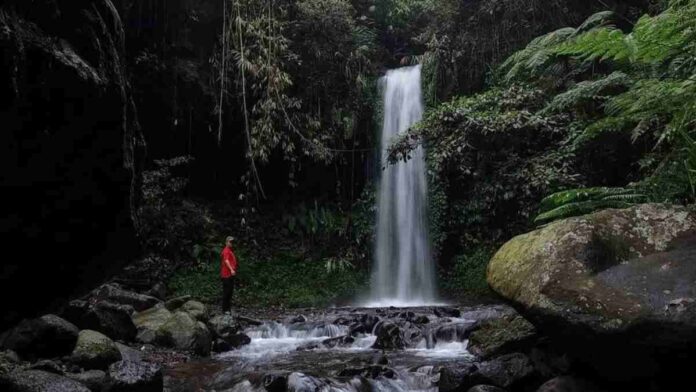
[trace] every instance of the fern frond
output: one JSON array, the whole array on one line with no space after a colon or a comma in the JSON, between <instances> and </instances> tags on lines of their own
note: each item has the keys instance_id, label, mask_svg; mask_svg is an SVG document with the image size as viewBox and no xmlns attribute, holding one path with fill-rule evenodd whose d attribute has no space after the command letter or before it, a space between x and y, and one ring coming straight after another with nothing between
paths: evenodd
<instances>
[{"instance_id":1,"label":"fern frond","mask_svg":"<svg viewBox=\"0 0 696 392\"><path fill-rule=\"evenodd\" d=\"M611 196L630 194L634 192L632 189L603 187L595 187L589 188L574 189L558 192L545 197L540 203L539 212L546 212L557 208L567 204L575 203L584 201L602 199Z\"/></svg>"},{"instance_id":2,"label":"fern frond","mask_svg":"<svg viewBox=\"0 0 696 392\"><path fill-rule=\"evenodd\" d=\"M630 87L633 82L629 76L622 72L617 71L601 79L589 81L584 81L577 84L572 88L564 93L558 95L548 104L542 113L551 113L565 111L583 102L600 99L607 99L606 95L615 94Z\"/></svg>"},{"instance_id":3,"label":"fern frond","mask_svg":"<svg viewBox=\"0 0 696 392\"><path fill-rule=\"evenodd\" d=\"M633 205L630 203L614 200L590 200L588 201L575 202L566 204L541 214L536 217L534 221L536 223L547 223L556 220L575 216L584 215L600 209L613 208L627 208Z\"/></svg>"}]
</instances>

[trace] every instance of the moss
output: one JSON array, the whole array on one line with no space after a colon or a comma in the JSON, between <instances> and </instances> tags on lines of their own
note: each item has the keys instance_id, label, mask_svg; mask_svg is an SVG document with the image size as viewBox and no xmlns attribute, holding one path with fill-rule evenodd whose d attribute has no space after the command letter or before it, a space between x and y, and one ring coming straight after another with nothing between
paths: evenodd
<instances>
[{"instance_id":1,"label":"moss","mask_svg":"<svg viewBox=\"0 0 696 392\"><path fill-rule=\"evenodd\" d=\"M511 318L504 318L492 320L481 325L481 327L472 333L469 338L469 350L480 357L487 358L506 352L522 350L533 341L536 336L536 331L533 325L519 315Z\"/></svg>"}]
</instances>

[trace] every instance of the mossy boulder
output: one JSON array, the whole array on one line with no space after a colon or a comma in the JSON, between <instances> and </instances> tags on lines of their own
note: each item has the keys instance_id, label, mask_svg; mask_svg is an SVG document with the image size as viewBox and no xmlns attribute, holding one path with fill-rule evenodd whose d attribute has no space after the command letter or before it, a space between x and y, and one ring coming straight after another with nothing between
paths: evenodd
<instances>
[{"instance_id":1,"label":"mossy boulder","mask_svg":"<svg viewBox=\"0 0 696 392\"><path fill-rule=\"evenodd\" d=\"M535 231L513 238L494 255L487 268L487 279L493 290L514 303L535 326L575 356L614 379L637 380L654 377L667 371L677 371L679 357L687 364L696 357L696 213L684 207L658 204L645 204L622 210L610 209L583 216L557 221Z\"/></svg>"},{"instance_id":2,"label":"mossy boulder","mask_svg":"<svg viewBox=\"0 0 696 392\"><path fill-rule=\"evenodd\" d=\"M71 356L71 361L80 366L87 369L107 369L109 365L122 359L120 351L114 342L108 337L96 331L90 330L82 330L79 334L76 346Z\"/></svg>"},{"instance_id":3,"label":"mossy boulder","mask_svg":"<svg viewBox=\"0 0 696 392\"><path fill-rule=\"evenodd\" d=\"M160 305L135 314L132 319L137 331L136 340L143 343L150 344L154 343L157 339L158 330L174 315L165 307Z\"/></svg>"},{"instance_id":4,"label":"mossy boulder","mask_svg":"<svg viewBox=\"0 0 696 392\"><path fill-rule=\"evenodd\" d=\"M506 353L517 351L525 351L531 348L537 337L536 330L533 325L522 317L518 316L505 317L484 322L477 326L477 329L470 334L469 339L468 350L473 354L485 359Z\"/></svg>"},{"instance_id":5,"label":"mossy boulder","mask_svg":"<svg viewBox=\"0 0 696 392\"><path fill-rule=\"evenodd\" d=\"M208 317L208 310L206 306L202 303L194 300L189 300L182 305L179 310L187 313L197 320L205 322Z\"/></svg>"},{"instance_id":6,"label":"mossy boulder","mask_svg":"<svg viewBox=\"0 0 696 392\"><path fill-rule=\"evenodd\" d=\"M198 355L206 356L210 354L212 341L211 334L207 327L202 323L193 318L190 314L181 311L177 311L157 330L157 342L162 345L174 347L181 350L192 352Z\"/></svg>"}]
</instances>

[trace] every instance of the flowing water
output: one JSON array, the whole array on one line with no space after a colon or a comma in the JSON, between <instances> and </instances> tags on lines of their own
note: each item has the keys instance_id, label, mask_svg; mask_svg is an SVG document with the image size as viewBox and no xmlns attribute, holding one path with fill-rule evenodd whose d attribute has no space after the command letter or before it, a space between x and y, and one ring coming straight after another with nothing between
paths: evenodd
<instances>
[{"instance_id":1,"label":"flowing water","mask_svg":"<svg viewBox=\"0 0 696 392\"><path fill-rule=\"evenodd\" d=\"M419 147L411 153L408 161L390 165L386 164L387 148L397 135L402 134L422 118L423 108L421 89L421 65L388 71L382 80L384 117L381 141L381 162L386 167L381 176L379 191L375 266L372 281L370 306L399 306L432 304L436 298L433 268L427 228L426 210L427 206L427 184L425 174L425 164L423 147Z\"/></svg>"},{"instance_id":2,"label":"flowing water","mask_svg":"<svg viewBox=\"0 0 696 392\"><path fill-rule=\"evenodd\" d=\"M437 391L442 368L459 368L473 364L475 358L466 351L468 334L478 320L500 316L508 310L495 305L470 308L435 307L405 308L373 308L308 310L306 314L298 319L297 315L277 316L258 325L249 325L243 332L251 338L251 343L238 349L215 355L212 359L192 361L167 370L165 376L165 390L170 392L189 391L237 391L241 392L284 391L360 392L365 391ZM402 347L385 349L377 341L384 342L387 325L398 325L401 337L408 336Z\"/></svg>"}]
</instances>

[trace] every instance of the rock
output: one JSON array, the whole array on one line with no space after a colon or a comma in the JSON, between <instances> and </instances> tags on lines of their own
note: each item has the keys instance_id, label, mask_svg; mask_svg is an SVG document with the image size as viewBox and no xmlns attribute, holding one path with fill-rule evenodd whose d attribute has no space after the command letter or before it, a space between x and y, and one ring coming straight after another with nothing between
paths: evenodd
<instances>
[{"instance_id":1,"label":"rock","mask_svg":"<svg viewBox=\"0 0 696 392\"><path fill-rule=\"evenodd\" d=\"M173 298L165 302L165 306L167 310L172 311L176 310L182 306L185 303L192 299L193 298L189 295L183 295L185 296L181 296Z\"/></svg>"},{"instance_id":2,"label":"rock","mask_svg":"<svg viewBox=\"0 0 696 392\"><path fill-rule=\"evenodd\" d=\"M272 372L264 374L262 380L262 384L267 392L283 392L287 391L288 381L288 377L289 373L285 372Z\"/></svg>"},{"instance_id":3,"label":"rock","mask_svg":"<svg viewBox=\"0 0 696 392\"><path fill-rule=\"evenodd\" d=\"M600 392L601 390L595 385L588 381L570 376L560 376L552 379L543 384L536 392Z\"/></svg>"},{"instance_id":4,"label":"rock","mask_svg":"<svg viewBox=\"0 0 696 392\"><path fill-rule=\"evenodd\" d=\"M237 333L239 334L234 334L224 338L223 340L227 342L231 349L237 349L243 346L251 343L251 338L245 334L241 333Z\"/></svg>"},{"instance_id":5,"label":"rock","mask_svg":"<svg viewBox=\"0 0 696 392\"><path fill-rule=\"evenodd\" d=\"M161 369L158 365L144 362L124 361L119 361L109 366L109 380L107 386L107 391L112 392L161 392L163 389L163 375Z\"/></svg>"},{"instance_id":6,"label":"rock","mask_svg":"<svg viewBox=\"0 0 696 392\"><path fill-rule=\"evenodd\" d=\"M477 385L472 387L466 392L505 392L505 390L501 388L495 386L489 385Z\"/></svg>"},{"instance_id":7,"label":"rock","mask_svg":"<svg viewBox=\"0 0 696 392\"><path fill-rule=\"evenodd\" d=\"M211 331L218 337L222 338L233 335L239 332L242 328L235 317L228 315L218 315L208 320L208 325Z\"/></svg>"},{"instance_id":8,"label":"rock","mask_svg":"<svg viewBox=\"0 0 696 392\"><path fill-rule=\"evenodd\" d=\"M437 307L433 309L433 312L436 316L441 318L446 317L452 317L457 318L461 316L461 311L458 309L450 307Z\"/></svg>"},{"instance_id":9,"label":"rock","mask_svg":"<svg viewBox=\"0 0 696 392\"><path fill-rule=\"evenodd\" d=\"M10 392L89 392L90 390L82 384L69 378L63 376L40 370L28 370L15 372L0 377L0 390Z\"/></svg>"},{"instance_id":10,"label":"rock","mask_svg":"<svg viewBox=\"0 0 696 392\"><path fill-rule=\"evenodd\" d=\"M82 329L88 329L98 331L115 340L132 341L136 335L136 328L131 317L134 312L133 307L128 305L120 305L107 302L100 302L95 304L91 304L86 301L80 300L75 300L70 302L63 315L67 319Z\"/></svg>"},{"instance_id":11,"label":"rock","mask_svg":"<svg viewBox=\"0 0 696 392\"><path fill-rule=\"evenodd\" d=\"M238 323L239 323L242 328L246 328L250 326L259 326L263 325L263 322L259 320L239 315L235 317Z\"/></svg>"},{"instance_id":12,"label":"rock","mask_svg":"<svg viewBox=\"0 0 696 392\"><path fill-rule=\"evenodd\" d=\"M125 290L118 285L113 283L109 283L99 287L92 292L92 297L99 301L105 301L117 304L132 306L136 311L143 311L152 307L161 302L160 300L154 297L147 295Z\"/></svg>"},{"instance_id":13,"label":"rock","mask_svg":"<svg viewBox=\"0 0 696 392\"><path fill-rule=\"evenodd\" d=\"M526 355L519 353L514 353L501 356L497 358L477 365L478 368L472 377L476 380L481 380L480 384L491 384L502 388L516 390L522 387L533 383L536 377L536 373L531 361Z\"/></svg>"},{"instance_id":14,"label":"rock","mask_svg":"<svg viewBox=\"0 0 696 392\"><path fill-rule=\"evenodd\" d=\"M112 340L106 336L96 331L88 330L82 330L79 334L78 340L75 348L71 356L71 362L72 362L86 369L107 369L110 364L122 360L122 355L118 348Z\"/></svg>"},{"instance_id":15,"label":"rock","mask_svg":"<svg viewBox=\"0 0 696 392\"><path fill-rule=\"evenodd\" d=\"M414 323L419 324L428 324L430 321L428 317L424 315L420 315L414 319Z\"/></svg>"},{"instance_id":16,"label":"rock","mask_svg":"<svg viewBox=\"0 0 696 392\"><path fill-rule=\"evenodd\" d=\"M402 349L417 344L423 336L421 330L416 327L415 324L408 322L403 322L399 325L391 321L381 321L375 328L377 338L372 347L378 349L384 349L389 350Z\"/></svg>"},{"instance_id":17,"label":"rock","mask_svg":"<svg viewBox=\"0 0 696 392\"><path fill-rule=\"evenodd\" d=\"M337 375L339 377L347 377L351 378L357 376L374 379L380 377L391 379L395 377L396 373L394 370L388 367L379 365L374 365L363 368L346 368L340 371Z\"/></svg>"},{"instance_id":18,"label":"rock","mask_svg":"<svg viewBox=\"0 0 696 392\"><path fill-rule=\"evenodd\" d=\"M696 213L683 207L655 204L645 204L621 210L612 209L555 222L533 232L516 237L507 243L494 255L488 267L487 278L491 288L524 310L524 315L545 335L551 337L558 346L606 378L640 384L649 381L676 383L690 372L685 365L696 360L696 265Z\"/></svg>"},{"instance_id":19,"label":"rock","mask_svg":"<svg viewBox=\"0 0 696 392\"><path fill-rule=\"evenodd\" d=\"M133 316L132 321L137 331L136 340L142 343L149 344L156 343L158 331L173 315L165 306L157 306L150 309L137 313Z\"/></svg>"},{"instance_id":20,"label":"rock","mask_svg":"<svg viewBox=\"0 0 696 392\"><path fill-rule=\"evenodd\" d=\"M79 373L69 373L64 376L78 382L82 384L87 387L90 391L95 392L101 392L104 388L107 381L107 377L104 371L95 369Z\"/></svg>"},{"instance_id":21,"label":"rock","mask_svg":"<svg viewBox=\"0 0 696 392\"><path fill-rule=\"evenodd\" d=\"M437 326L434 327L433 333L435 341L446 342L452 342L463 341L469 338L471 332L479 325L475 322L458 322L456 323L449 323Z\"/></svg>"},{"instance_id":22,"label":"rock","mask_svg":"<svg viewBox=\"0 0 696 392\"><path fill-rule=\"evenodd\" d=\"M451 392L465 390L476 383L472 378L478 368L474 363L455 363L454 365L442 367L439 371L438 391L443 392Z\"/></svg>"},{"instance_id":23,"label":"rock","mask_svg":"<svg viewBox=\"0 0 696 392\"><path fill-rule=\"evenodd\" d=\"M0 352L0 376L15 371L20 362L18 355L14 351L8 350Z\"/></svg>"},{"instance_id":24,"label":"rock","mask_svg":"<svg viewBox=\"0 0 696 392\"><path fill-rule=\"evenodd\" d=\"M166 284L163 282L156 282L145 294L156 298L160 300L164 300L166 298L167 292Z\"/></svg>"},{"instance_id":25,"label":"rock","mask_svg":"<svg viewBox=\"0 0 696 392\"><path fill-rule=\"evenodd\" d=\"M471 353L480 357L486 359L502 354L518 351L527 351L531 349L536 339L536 331L533 325L519 315L511 318L505 318L497 319L478 324L475 330L470 334L469 339L468 349Z\"/></svg>"},{"instance_id":26,"label":"rock","mask_svg":"<svg viewBox=\"0 0 696 392\"><path fill-rule=\"evenodd\" d=\"M303 315L298 315L294 317L290 320L291 325L292 324L297 323L303 323L307 322L307 318Z\"/></svg>"},{"instance_id":27,"label":"rock","mask_svg":"<svg viewBox=\"0 0 696 392\"><path fill-rule=\"evenodd\" d=\"M200 321L206 322L208 316L208 312L207 308L203 303L196 301L191 300L184 303L179 309L180 310L185 312L189 314L194 318Z\"/></svg>"},{"instance_id":28,"label":"rock","mask_svg":"<svg viewBox=\"0 0 696 392\"><path fill-rule=\"evenodd\" d=\"M231 350L234 348L228 342L222 339L218 338L217 338L213 340L212 351L216 353L226 352Z\"/></svg>"},{"instance_id":29,"label":"rock","mask_svg":"<svg viewBox=\"0 0 696 392\"><path fill-rule=\"evenodd\" d=\"M351 335L347 335L345 336L341 336L339 337L326 339L320 342L313 342L307 343L297 348L297 351L301 351L312 350L320 348L328 348L343 347L350 346L355 340Z\"/></svg>"},{"instance_id":30,"label":"rock","mask_svg":"<svg viewBox=\"0 0 696 392\"><path fill-rule=\"evenodd\" d=\"M39 370L55 374L62 375L65 373L63 366L55 361L51 360L41 360L29 366L29 369L35 370Z\"/></svg>"},{"instance_id":31,"label":"rock","mask_svg":"<svg viewBox=\"0 0 696 392\"><path fill-rule=\"evenodd\" d=\"M19 0L0 1L0 108L0 168L3 187L3 202L0 206L0 230L3 234L3 248L6 255L23 254L43 249L50 252L50 257L37 257L28 263L24 257L5 257L0 272L0 298L4 298L0 330L16 323L36 310L45 308L51 303L59 305L96 282L108 277L136 252L139 244L131 215L138 206L138 194L144 154L144 139L130 97L126 67L124 31L118 11L111 0L31 2Z\"/></svg>"},{"instance_id":32,"label":"rock","mask_svg":"<svg viewBox=\"0 0 696 392\"><path fill-rule=\"evenodd\" d=\"M127 346L118 342L115 343L115 344L121 355L123 361L138 361L142 360L142 355L141 351L135 349Z\"/></svg>"},{"instance_id":33,"label":"rock","mask_svg":"<svg viewBox=\"0 0 696 392\"><path fill-rule=\"evenodd\" d=\"M178 349L192 352L198 355L205 356L210 355L211 345L211 334L207 327L202 323L196 320L187 313L179 311L176 311L157 331L157 342L163 345L174 347Z\"/></svg>"},{"instance_id":34,"label":"rock","mask_svg":"<svg viewBox=\"0 0 696 392\"><path fill-rule=\"evenodd\" d=\"M24 358L47 358L61 356L70 353L73 349L77 340L79 331L77 327L71 323L55 315L49 315L30 320L24 320L13 329L10 332L3 340L4 347L14 351Z\"/></svg>"}]
</instances>

